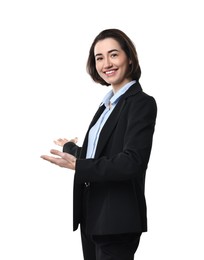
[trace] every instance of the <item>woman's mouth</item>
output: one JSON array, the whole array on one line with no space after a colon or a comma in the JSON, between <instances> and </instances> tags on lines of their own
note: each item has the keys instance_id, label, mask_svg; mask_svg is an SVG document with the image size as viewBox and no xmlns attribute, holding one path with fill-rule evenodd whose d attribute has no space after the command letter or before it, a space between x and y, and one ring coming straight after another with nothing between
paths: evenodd
<instances>
[{"instance_id":1,"label":"woman's mouth","mask_svg":"<svg viewBox=\"0 0 204 260\"><path fill-rule=\"evenodd\" d=\"M116 70L111 70L103 72L107 75L105 76L111 76L115 74Z\"/></svg>"}]
</instances>

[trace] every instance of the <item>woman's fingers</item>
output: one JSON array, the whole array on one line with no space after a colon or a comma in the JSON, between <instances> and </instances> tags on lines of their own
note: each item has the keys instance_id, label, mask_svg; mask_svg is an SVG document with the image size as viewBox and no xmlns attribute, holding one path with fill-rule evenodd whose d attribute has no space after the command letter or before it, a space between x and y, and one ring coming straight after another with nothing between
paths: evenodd
<instances>
[{"instance_id":1,"label":"woman's fingers","mask_svg":"<svg viewBox=\"0 0 204 260\"><path fill-rule=\"evenodd\" d=\"M55 144L60 146L64 146L65 143L70 142L77 143L78 142L78 138L76 137L74 138L73 138L69 140L65 138L60 138L56 140L54 140L54 142Z\"/></svg>"},{"instance_id":2,"label":"woman's fingers","mask_svg":"<svg viewBox=\"0 0 204 260\"><path fill-rule=\"evenodd\" d=\"M61 146L62 146L69 141L69 140L65 138L61 139L63 138L58 138L60 139L54 140L54 142L55 144Z\"/></svg>"},{"instance_id":3,"label":"woman's fingers","mask_svg":"<svg viewBox=\"0 0 204 260\"><path fill-rule=\"evenodd\" d=\"M78 137L76 137L74 138L69 140L70 142L74 142L76 144L78 141Z\"/></svg>"},{"instance_id":4,"label":"woman's fingers","mask_svg":"<svg viewBox=\"0 0 204 260\"><path fill-rule=\"evenodd\" d=\"M73 156L73 155L66 153L60 151L55 149L53 149L49 152L54 155L56 155L55 156L43 155L41 155L41 158L57 165L61 167L62 167L74 170L75 169L76 157ZM58 157L54 157L56 156L57 156Z\"/></svg>"}]
</instances>

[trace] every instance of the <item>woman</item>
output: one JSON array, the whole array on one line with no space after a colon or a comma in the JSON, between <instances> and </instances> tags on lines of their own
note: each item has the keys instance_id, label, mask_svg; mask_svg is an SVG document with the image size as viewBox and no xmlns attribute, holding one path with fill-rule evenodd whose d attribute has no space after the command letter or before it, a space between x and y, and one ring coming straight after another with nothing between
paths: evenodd
<instances>
[{"instance_id":1,"label":"woman","mask_svg":"<svg viewBox=\"0 0 204 260\"><path fill-rule=\"evenodd\" d=\"M84 260L132 260L139 244L141 233L147 231L146 205L144 189L146 172L151 150L157 111L156 103L154 98L144 93L139 83L141 72L135 47L129 37L119 29L108 29L99 33L94 40L90 49L87 64L87 70L94 82L113 87L104 98L89 127L83 143L82 147L77 146L77 139L59 139L54 143L63 146L63 152L56 150L50 150L54 156L43 155L42 158L59 166L75 170L74 183L74 231L80 223Z\"/></svg>"}]
</instances>

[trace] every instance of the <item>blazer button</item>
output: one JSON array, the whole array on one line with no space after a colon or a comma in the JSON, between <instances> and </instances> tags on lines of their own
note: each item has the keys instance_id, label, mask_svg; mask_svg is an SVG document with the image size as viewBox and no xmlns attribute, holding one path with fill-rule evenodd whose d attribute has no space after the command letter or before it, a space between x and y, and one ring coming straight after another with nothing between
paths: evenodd
<instances>
[{"instance_id":1,"label":"blazer button","mask_svg":"<svg viewBox=\"0 0 204 260\"><path fill-rule=\"evenodd\" d=\"M90 182L85 182L85 186L87 189L90 185Z\"/></svg>"}]
</instances>

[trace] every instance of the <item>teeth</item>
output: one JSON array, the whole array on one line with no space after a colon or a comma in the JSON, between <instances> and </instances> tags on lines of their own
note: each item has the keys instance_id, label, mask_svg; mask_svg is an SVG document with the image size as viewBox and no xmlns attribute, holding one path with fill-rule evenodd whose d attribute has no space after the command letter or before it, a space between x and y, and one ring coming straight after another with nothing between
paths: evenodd
<instances>
[{"instance_id":1,"label":"teeth","mask_svg":"<svg viewBox=\"0 0 204 260\"><path fill-rule=\"evenodd\" d=\"M106 74L110 74L114 72L113 70L111 71L107 71Z\"/></svg>"}]
</instances>

